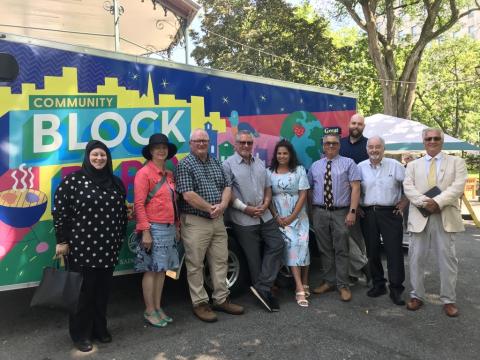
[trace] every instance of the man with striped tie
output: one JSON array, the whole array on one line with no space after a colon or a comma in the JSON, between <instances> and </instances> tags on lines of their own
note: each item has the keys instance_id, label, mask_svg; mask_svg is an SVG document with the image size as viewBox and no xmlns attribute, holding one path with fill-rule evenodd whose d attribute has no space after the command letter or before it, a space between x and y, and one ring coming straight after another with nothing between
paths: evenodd
<instances>
[{"instance_id":1,"label":"man with striped tie","mask_svg":"<svg viewBox=\"0 0 480 360\"><path fill-rule=\"evenodd\" d=\"M455 234L464 230L460 209L460 199L463 193L467 175L466 165L463 159L442 152L444 137L443 130L432 128L425 128L422 133L424 147L427 153L424 157L411 162L407 166L405 179L403 183L405 194L410 201L408 224L408 230L413 234L409 249L410 275L412 290L410 294L410 300L407 304L407 310L416 311L424 304L425 298L424 280L426 259L430 248L433 248L438 258L438 264L440 275L440 299L443 304L444 311L448 317L456 317L459 313L456 303L456 296L455 287L457 278L458 260L455 255Z\"/></svg>"},{"instance_id":2,"label":"man with striped tie","mask_svg":"<svg viewBox=\"0 0 480 360\"><path fill-rule=\"evenodd\" d=\"M355 162L351 159L339 155L340 141L338 134L334 133L323 136L323 145L324 157L313 163L308 174L308 178L311 186L310 195L312 206L312 220L317 242L321 255L323 284L313 290L313 293L322 294L332 290L337 287L342 301L350 301L352 296L349 287L349 249L348 245L349 233L348 228L354 225L356 220L356 212L360 195L360 173Z\"/></svg>"}]
</instances>

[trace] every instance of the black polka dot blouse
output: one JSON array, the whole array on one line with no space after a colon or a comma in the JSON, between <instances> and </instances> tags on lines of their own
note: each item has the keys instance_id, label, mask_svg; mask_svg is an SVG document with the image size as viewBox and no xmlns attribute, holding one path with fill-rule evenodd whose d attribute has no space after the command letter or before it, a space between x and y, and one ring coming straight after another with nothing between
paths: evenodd
<instances>
[{"instance_id":1,"label":"black polka dot blouse","mask_svg":"<svg viewBox=\"0 0 480 360\"><path fill-rule=\"evenodd\" d=\"M118 263L118 255L126 233L127 217L127 212L124 195L115 190L106 190L98 186L90 180L81 172L74 172L64 178L55 193L52 213L57 243L68 242L70 258L76 265L97 268L112 268Z\"/></svg>"}]
</instances>

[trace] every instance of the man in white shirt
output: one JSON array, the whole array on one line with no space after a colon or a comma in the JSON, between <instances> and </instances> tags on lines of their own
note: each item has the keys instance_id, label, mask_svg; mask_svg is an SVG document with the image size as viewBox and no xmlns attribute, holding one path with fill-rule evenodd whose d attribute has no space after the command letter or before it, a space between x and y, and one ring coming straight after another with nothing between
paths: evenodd
<instances>
[{"instance_id":1,"label":"man in white shirt","mask_svg":"<svg viewBox=\"0 0 480 360\"><path fill-rule=\"evenodd\" d=\"M363 233L366 243L367 253L373 286L366 294L370 297L377 297L387 293L386 284L381 258L381 242L380 235L383 240L387 263L390 297L393 303L397 305L405 305L402 295L404 288L403 283L405 279L404 261L402 248L403 230L403 223L402 212L408 202L402 193L402 184L405 174L405 168L396 159L384 158L385 142L380 136L373 136L367 140L367 151L369 159L359 163L358 167L361 173L361 204L364 215L361 221Z\"/></svg>"},{"instance_id":2,"label":"man in white shirt","mask_svg":"<svg viewBox=\"0 0 480 360\"><path fill-rule=\"evenodd\" d=\"M449 155L441 151L443 146L444 136L442 129L427 128L422 131L423 142L427 155L408 164L405 179L403 183L405 194L410 201L408 225L408 229L412 234L412 239L409 250L410 266L410 274L412 289L407 306L407 310L416 311L424 304L425 298L424 278L425 272L425 265L429 249L433 248L437 256L440 275L440 299L443 304L443 309L447 316L452 317L458 316L459 312L456 303L456 294L455 290L458 267L458 260L455 255L455 233L465 231L460 210L460 199L463 194L467 173L465 161L458 157ZM437 194L424 195L436 188Z\"/></svg>"}]
</instances>

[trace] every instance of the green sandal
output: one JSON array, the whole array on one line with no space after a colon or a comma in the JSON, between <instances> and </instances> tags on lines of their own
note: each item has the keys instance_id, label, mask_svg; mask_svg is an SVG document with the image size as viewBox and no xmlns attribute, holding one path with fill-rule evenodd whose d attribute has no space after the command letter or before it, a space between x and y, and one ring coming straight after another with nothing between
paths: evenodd
<instances>
[{"instance_id":1,"label":"green sandal","mask_svg":"<svg viewBox=\"0 0 480 360\"><path fill-rule=\"evenodd\" d=\"M160 309L155 311L158 317L162 320L168 323L172 323L173 322L173 318L170 318L172 317L166 315L166 314L161 307Z\"/></svg>"},{"instance_id":2,"label":"green sandal","mask_svg":"<svg viewBox=\"0 0 480 360\"><path fill-rule=\"evenodd\" d=\"M144 312L143 317L144 315L144 320L150 325L154 327L163 327L167 326L168 322L163 319L160 319L156 311L151 312L153 313ZM160 321L158 322L153 322L149 319L153 317L154 317Z\"/></svg>"}]
</instances>

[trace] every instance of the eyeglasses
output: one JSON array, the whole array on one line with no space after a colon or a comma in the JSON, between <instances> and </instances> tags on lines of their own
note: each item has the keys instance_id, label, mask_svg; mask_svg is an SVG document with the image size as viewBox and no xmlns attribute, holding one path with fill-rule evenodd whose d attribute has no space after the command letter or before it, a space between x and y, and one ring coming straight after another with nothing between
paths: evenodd
<instances>
[{"instance_id":1,"label":"eyeglasses","mask_svg":"<svg viewBox=\"0 0 480 360\"><path fill-rule=\"evenodd\" d=\"M243 146L249 146L253 145L253 141L237 141L237 143Z\"/></svg>"},{"instance_id":2,"label":"eyeglasses","mask_svg":"<svg viewBox=\"0 0 480 360\"><path fill-rule=\"evenodd\" d=\"M424 138L424 141L428 142L433 141L440 141L441 139L441 137L427 137L429 138Z\"/></svg>"},{"instance_id":3,"label":"eyeglasses","mask_svg":"<svg viewBox=\"0 0 480 360\"><path fill-rule=\"evenodd\" d=\"M209 142L209 140L200 139L198 140L192 140L190 141L196 144L208 144Z\"/></svg>"},{"instance_id":4,"label":"eyeglasses","mask_svg":"<svg viewBox=\"0 0 480 360\"><path fill-rule=\"evenodd\" d=\"M339 145L339 142L324 142L323 144L327 146L335 146Z\"/></svg>"}]
</instances>

